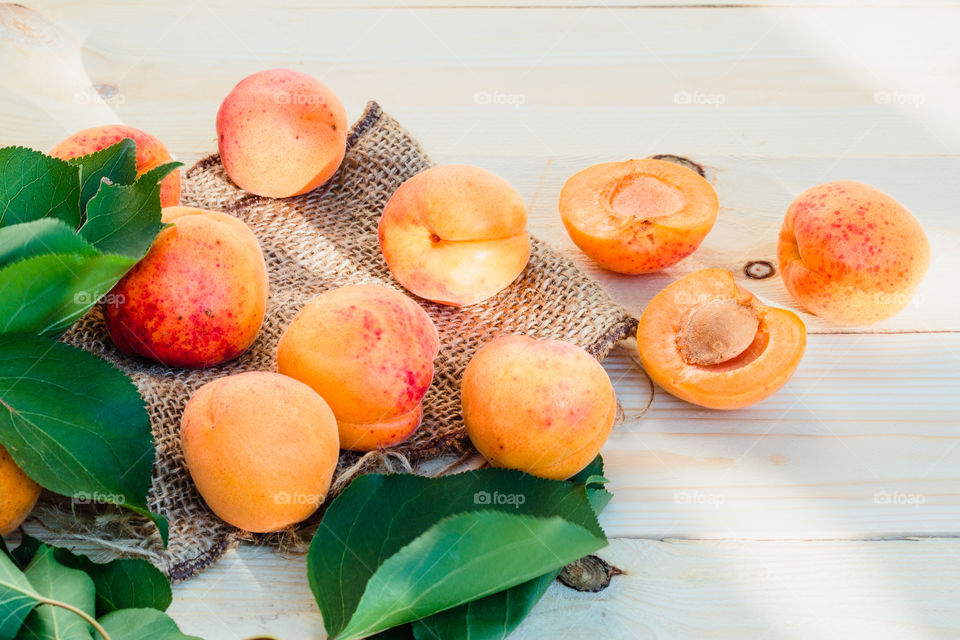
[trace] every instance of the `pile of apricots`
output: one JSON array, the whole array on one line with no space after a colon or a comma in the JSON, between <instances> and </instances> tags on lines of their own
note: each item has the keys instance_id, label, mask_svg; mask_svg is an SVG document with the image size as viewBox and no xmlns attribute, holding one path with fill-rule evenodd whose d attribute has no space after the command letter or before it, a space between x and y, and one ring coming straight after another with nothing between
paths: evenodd
<instances>
[{"instance_id":1,"label":"pile of apricots","mask_svg":"<svg viewBox=\"0 0 960 640\"><path fill-rule=\"evenodd\" d=\"M252 532L267 532L289 527L313 514L328 493L340 450L370 451L402 443L418 429L440 346L437 329L416 298L457 308L478 303L509 287L527 266L530 250L525 200L506 180L477 166L449 165L430 168L402 183L386 204L378 227L382 256L397 282L413 296L380 285L353 285L329 290L306 304L284 332L277 347L277 372L254 371L217 379L196 390L182 416L182 450L195 484L211 509L226 522ZM234 359L254 344L264 318L269 292L268 274L257 238L243 222L225 213L179 206L180 174L173 173L162 182L163 229L145 258L119 282L104 313L107 330L118 350L172 367L206 368ZM610 434L618 408L613 387L600 363L577 345L506 334L481 346L467 365L461 381L462 414L470 440L489 463L559 480L573 476L594 458ZM765 305L722 269L705 269L680 278L653 297L640 318L637 336L640 361L651 379L672 395L706 408L731 409L752 405L779 390L796 370L805 349L806 328L796 313ZM805 310L840 324L868 324L889 317L909 303L929 264L928 242L917 220L891 197L867 185L846 181L816 186L799 195L787 209L778 245L780 272L787 290ZM669 267L696 251L717 220L719 204L715 189L697 171L664 159L640 159L594 165L569 178L559 196L560 217L574 243L601 267L623 274L645 274ZM271 69L247 77L226 96L215 121L224 170L238 187L263 197L286 198L313 190L333 177L346 153L347 127L344 107L331 90L305 73ZM79 132L55 147L52 154L65 159L91 153L127 137L135 140L140 173L172 158L162 143L147 133L119 124ZM18 506L1 508L0 532L17 527L39 492L0 450L0 495Z\"/></svg>"}]
</instances>

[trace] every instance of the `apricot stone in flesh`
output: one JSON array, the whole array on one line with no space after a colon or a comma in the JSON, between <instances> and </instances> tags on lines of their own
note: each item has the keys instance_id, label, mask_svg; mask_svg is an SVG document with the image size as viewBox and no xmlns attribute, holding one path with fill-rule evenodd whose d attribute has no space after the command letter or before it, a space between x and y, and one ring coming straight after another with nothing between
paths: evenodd
<instances>
[{"instance_id":1,"label":"apricot stone in flesh","mask_svg":"<svg viewBox=\"0 0 960 640\"><path fill-rule=\"evenodd\" d=\"M173 225L160 232L146 256L115 286L104 305L106 326L115 345L124 353L139 355L170 366L202 368L216 365L239 356L253 344L263 321L268 293L267 272L257 238L241 220L227 214L186 207L171 207L163 210L162 220Z\"/></svg>"},{"instance_id":2,"label":"apricot stone in flesh","mask_svg":"<svg viewBox=\"0 0 960 640\"><path fill-rule=\"evenodd\" d=\"M152 135L133 127L118 124L95 127L83 130L72 135L58 144L50 151L50 155L65 160L85 156L113 145L128 137L136 143L136 167L138 176L174 159L162 142ZM163 179L161 183L160 199L162 207L179 205L181 190L181 174L178 168Z\"/></svg>"},{"instance_id":3,"label":"apricot stone in flesh","mask_svg":"<svg viewBox=\"0 0 960 640\"><path fill-rule=\"evenodd\" d=\"M211 381L199 388L190 399L182 417L182 446L187 466L198 490L212 511L227 523L244 530L259 533L279 530L304 520L315 512L326 496L337 464L339 450L336 422L332 412L323 399L306 385L285 376L268 372L247 372Z\"/></svg>"},{"instance_id":4,"label":"apricot stone in flesh","mask_svg":"<svg viewBox=\"0 0 960 640\"><path fill-rule=\"evenodd\" d=\"M250 75L235 86L221 104L216 121L220 157L227 174L242 189L261 196L281 198L302 194L313 190L329 180L340 166L346 151L347 126L345 109L337 96L325 85L305 73L283 69L272 69Z\"/></svg>"},{"instance_id":5,"label":"apricot stone in flesh","mask_svg":"<svg viewBox=\"0 0 960 640\"><path fill-rule=\"evenodd\" d=\"M530 251L529 237L526 229L527 209L522 197L509 183L489 171L468 165L445 165L427 169L404 182L387 203L379 225L379 238L384 257L395 278L409 291L425 299L452 306L466 306L480 302L496 294L515 281L527 264Z\"/></svg>"},{"instance_id":6,"label":"apricot stone in flesh","mask_svg":"<svg viewBox=\"0 0 960 640\"><path fill-rule=\"evenodd\" d=\"M712 186L696 172L673 162L653 159L641 159L597 164L577 173L568 180L561 191L559 208L563 222L573 242L601 267L623 274L638 274L656 271L672 265L694 252L714 225L718 210L718 198Z\"/></svg>"},{"instance_id":7,"label":"apricot stone in flesh","mask_svg":"<svg viewBox=\"0 0 960 640\"><path fill-rule=\"evenodd\" d=\"M706 269L691 274L669 285L651 300L640 319L637 335L639 355L645 370L653 381L671 394L694 404L716 409L734 409L751 405L771 395L783 386L795 371L805 350L806 330L801 320L792 312L763 305L752 294L736 284L731 273L721 269Z\"/></svg>"},{"instance_id":8,"label":"apricot stone in flesh","mask_svg":"<svg viewBox=\"0 0 960 640\"><path fill-rule=\"evenodd\" d=\"M582 470L595 458L610 434L616 414L615 392L607 374L597 360L577 346L557 340L535 340L525 336L509 335L492 340L476 352L465 369L461 390L462 409L468 435L479 452L493 465L516 469L545 478L566 479Z\"/></svg>"},{"instance_id":9,"label":"apricot stone in flesh","mask_svg":"<svg viewBox=\"0 0 960 640\"><path fill-rule=\"evenodd\" d=\"M4 447L0 446L0 536L5 536L16 530L31 512L41 492L41 487L26 475L15 462Z\"/></svg>"},{"instance_id":10,"label":"apricot stone in flesh","mask_svg":"<svg viewBox=\"0 0 960 640\"><path fill-rule=\"evenodd\" d=\"M353 285L330 290L311 301L301 310L281 337L277 352L278 371L306 383L325 399L336 415L342 449L366 451L394 445L404 441L416 431L422 419L422 400L431 383L434 371L433 362L439 351L438 333L431 319L421 307L409 297L393 289L377 285Z\"/></svg>"},{"instance_id":11,"label":"apricot stone in flesh","mask_svg":"<svg viewBox=\"0 0 960 640\"><path fill-rule=\"evenodd\" d=\"M781 275L786 288L807 311L836 323L846 325L867 325L889 318L903 309L912 299L929 266L930 248L925 233L916 218L893 198L873 187L853 181L839 181L816 186L800 194L788 208L779 238L778 253Z\"/></svg>"}]
</instances>

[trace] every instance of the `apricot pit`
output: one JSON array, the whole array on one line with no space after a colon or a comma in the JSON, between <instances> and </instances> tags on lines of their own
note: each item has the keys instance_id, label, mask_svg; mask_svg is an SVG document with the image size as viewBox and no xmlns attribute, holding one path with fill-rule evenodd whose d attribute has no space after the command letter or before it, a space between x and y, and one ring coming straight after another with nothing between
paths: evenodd
<instances>
[{"instance_id":1,"label":"apricot pit","mask_svg":"<svg viewBox=\"0 0 960 640\"><path fill-rule=\"evenodd\" d=\"M754 342L760 321L749 307L727 300L706 302L691 308L684 315L680 325L678 336L678 345L682 357L688 364L699 365L711 365L728 361L744 352Z\"/></svg>"}]
</instances>

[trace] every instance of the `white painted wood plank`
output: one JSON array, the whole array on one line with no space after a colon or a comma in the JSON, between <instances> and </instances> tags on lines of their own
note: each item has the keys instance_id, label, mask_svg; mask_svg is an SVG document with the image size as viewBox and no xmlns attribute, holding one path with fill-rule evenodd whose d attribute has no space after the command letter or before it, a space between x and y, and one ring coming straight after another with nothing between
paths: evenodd
<instances>
[{"instance_id":1,"label":"white painted wood plank","mask_svg":"<svg viewBox=\"0 0 960 640\"><path fill-rule=\"evenodd\" d=\"M953 539L927 539L910 541L826 542L687 541L612 540L610 546L598 554L629 573L614 579L609 589L597 594L580 594L555 583L513 637L517 640L551 638L599 638L633 640L637 638L844 638L909 639L954 638L960 635L960 607L956 605L955 587L960 578L960 541ZM266 634L286 640L323 639L322 619L308 589L303 558L278 558L268 550L244 547L195 580L175 587L175 601L170 611L185 632L212 639L247 637Z\"/></svg>"}]
</instances>

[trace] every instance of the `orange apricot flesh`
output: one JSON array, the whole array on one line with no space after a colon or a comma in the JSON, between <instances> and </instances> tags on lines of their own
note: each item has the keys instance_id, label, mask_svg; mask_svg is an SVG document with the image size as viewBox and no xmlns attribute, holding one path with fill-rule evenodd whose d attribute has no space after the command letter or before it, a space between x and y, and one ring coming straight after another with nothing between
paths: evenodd
<instances>
[{"instance_id":1,"label":"orange apricot flesh","mask_svg":"<svg viewBox=\"0 0 960 640\"><path fill-rule=\"evenodd\" d=\"M645 370L654 382L673 395L691 403L714 409L737 409L756 403L772 395L786 383L799 365L806 346L806 327L793 312L763 305L748 291L737 285L731 273L721 269L705 269L688 275L666 287L651 300L640 319L637 334L639 355Z\"/></svg>"},{"instance_id":2,"label":"orange apricot flesh","mask_svg":"<svg viewBox=\"0 0 960 640\"><path fill-rule=\"evenodd\" d=\"M712 186L695 171L672 162L653 159L639 159L622 162L611 162L594 165L572 176L566 183L561 192L559 208L563 222L573 242L601 267L623 274L639 274L657 271L672 265L693 253L714 225L718 210L718 198Z\"/></svg>"}]
</instances>

